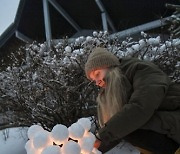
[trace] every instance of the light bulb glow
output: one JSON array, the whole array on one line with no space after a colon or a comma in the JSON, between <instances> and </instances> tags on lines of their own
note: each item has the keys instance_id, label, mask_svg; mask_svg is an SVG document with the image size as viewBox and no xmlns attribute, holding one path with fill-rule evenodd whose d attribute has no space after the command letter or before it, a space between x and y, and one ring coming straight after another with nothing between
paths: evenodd
<instances>
[{"instance_id":1,"label":"light bulb glow","mask_svg":"<svg viewBox=\"0 0 180 154\"><path fill-rule=\"evenodd\" d=\"M29 139L26 144L25 147L27 154L73 154L103 154L95 148L94 147L94 143L96 139L95 135L90 132L89 131L90 127L89 120L82 118L83 119L79 120L80 123L77 122L73 124L68 128L66 126L59 124L53 127L52 131L50 132L44 130L41 126L35 125L29 128Z\"/></svg>"}]
</instances>

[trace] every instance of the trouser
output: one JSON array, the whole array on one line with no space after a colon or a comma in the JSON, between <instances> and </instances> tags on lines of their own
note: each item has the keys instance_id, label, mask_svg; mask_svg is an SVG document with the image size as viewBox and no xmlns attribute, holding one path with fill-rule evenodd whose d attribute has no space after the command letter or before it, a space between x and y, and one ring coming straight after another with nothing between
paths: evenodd
<instances>
[{"instance_id":1,"label":"trouser","mask_svg":"<svg viewBox=\"0 0 180 154\"><path fill-rule=\"evenodd\" d=\"M167 135L157 133L153 131L147 130L139 129L137 130L123 138L125 141L130 143L135 146L141 148L139 149L144 149L148 151L153 153L154 154L174 154L177 149L179 148L179 144L174 141L166 136ZM101 147L98 149L104 153L110 150L111 149L121 141L119 140L115 141L110 145L105 147Z\"/></svg>"},{"instance_id":2,"label":"trouser","mask_svg":"<svg viewBox=\"0 0 180 154\"><path fill-rule=\"evenodd\" d=\"M140 129L128 135L124 138L125 140L126 141L130 143L135 146L145 149L154 153L155 154L174 154L177 149L178 149L179 145L179 144L174 141L166 136L167 135L157 133L153 131L147 130L141 130Z\"/></svg>"}]
</instances>

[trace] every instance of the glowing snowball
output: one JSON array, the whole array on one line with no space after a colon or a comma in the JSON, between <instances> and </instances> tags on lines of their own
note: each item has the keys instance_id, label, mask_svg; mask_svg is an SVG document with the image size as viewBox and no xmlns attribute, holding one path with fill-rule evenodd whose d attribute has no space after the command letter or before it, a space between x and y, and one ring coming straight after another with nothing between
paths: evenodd
<instances>
[{"instance_id":1,"label":"glowing snowball","mask_svg":"<svg viewBox=\"0 0 180 154\"><path fill-rule=\"evenodd\" d=\"M81 153L88 153L92 152L94 145L94 140L90 137L85 137L79 140L79 144L81 148Z\"/></svg>"},{"instance_id":2,"label":"glowing snowball","mask_svg":"<svg viewBox=\"0 0 180 154\"><path fill-rule=\"evenodd\" d=\"M90 119L86 118L83 118L79 119L77 123L79 123L85 130L89 131L91 128L91 123Z\"/></svg>"},{"instance_id":3,"label":"glowing snowball","mask_svg":"<svg viewBox=\"0 0 180 154\"><path fill-rule=\"evenodd\" d=\"M53 144L50 133L48 131L44 130L42 131L40 131L36 133L33 140L33 144L36 149L40 149Z\"/></svg>"},{"instance_id":4,"label":"glowing snowball","mask_svg":"<svg viewBox=\"0 0 180 154\"><path fill-rule=\"evenodd\" d=\"M81 150L79 144L75 142L70 140L71 141L66 142L66 144L64 144L62 148L62 152L65 154L80 154L81 152Z\"/></svg>"},{"instance_id":5,"label":"glowing snowball","mask_svg":"<svg viewBox=\"0 0 180 154\"><path fill-rule=\"evenodd\" d=\"M27 151L27 154L41 154L41 151L39 150L33 149L29 149L31 150Z\"/></svg>"},{"instance_id":6,"label":"glowing snowball","mask_svg":"<svg viewBox=\"0 0 180 154\"><path fill-rule=\"evenodd\" d=\"M92 151L93 153L94 154L102 154L102 152L95 148L94 147Z\"/></svg>"},{"instance_id":7,"label":"glowing snowball","mask_svg":"<svg viewBox=\"0 0 180 154\"><path fill-rule=\"evenodd\" d=\"M44 130L41 126L37 125L32 125L28 130L28 138L31 139L32 139L37 132Z\"/></svg>"},{"instance_id":8,"label":"glowing snowball","mask_svg":"<svg viewBox=\"0 0 180 154\"><path fill-rule=\"evenodd\" d=\"M69 132L69 137L76 140L77 139L81 138L82 137L83 137L85 130L79 123L75 123L73 124L68 128Z\"/></svg>"},{"instance_id":9,"label":"glowing snowball","mask_svg":"<svg viewBox=\"0 0 180 154\"><path fill-rule=\"evenodd\" d=\"M33 140L28 140L25 145L25 146L26 151L30 151L29 150L34 148L32 141Z\"/></svg>"},{"instance_id":10,"label":"glowing snowball","mask_svg":"<svg viewBox=\"0 0 180 154\"><path fill-rule=\"evenodd\" d=\"M94 143L96 140L96 138L94 134L90 132L86 132L84 135L84 137L92 138L91 139Z\"/></svg>"},{"instance_id":11,"label":"glowing snowball","mask_svg":"<svg viewBox=\"0 0 180 154\"><path fill-rule=\"evenodd\" d=\"M67 127L63 125L59 124L58 124L54 126L51 132L52 138L55 143L56 144L60 145L61 144L66 140L69 138L69 132Z\"/></svg>"},{"instance_id":12,"label":"glowing snowball","mask_svg":"<svg viewBox=\"0 0 180 154\"><path fill-rule=\"evenodd\" d=\"M42 154L61 154L61 148L58 146L51 145L51 146L46 147L42 152Z\"/></svg>"}]
</instances>

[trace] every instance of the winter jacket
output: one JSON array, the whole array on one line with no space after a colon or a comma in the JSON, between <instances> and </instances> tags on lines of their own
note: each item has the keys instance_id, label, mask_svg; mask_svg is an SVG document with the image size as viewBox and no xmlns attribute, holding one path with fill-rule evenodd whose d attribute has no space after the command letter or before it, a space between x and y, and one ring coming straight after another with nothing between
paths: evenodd
<instances>
[{"instance_id":1,"label":"winter jacket","mask_svg":"<svg viewBox=\"0 0 180 154\"><path fill-rule=\"evenodd\" d=\"M128 102L123 106L122 110L114 115L98 132L99 136L102 141L102 144L107 145L117 140L121 139L127 135L138 129L143 129L152 130L159 133L163 134L167 134L168 137L171 138L179 144L180 144L180 84L172 84L170 80L157 66L150 62L143 61L133 58L126 58L120 60L120 68L125 76L126 80L124 82L128 96Z\"/></svg>"}]
</instances>

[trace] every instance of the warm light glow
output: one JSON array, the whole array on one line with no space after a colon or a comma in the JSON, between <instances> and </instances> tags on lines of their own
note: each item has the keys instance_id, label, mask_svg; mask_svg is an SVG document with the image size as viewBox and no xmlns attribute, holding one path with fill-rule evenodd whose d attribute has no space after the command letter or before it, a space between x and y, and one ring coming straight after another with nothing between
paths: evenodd
<instances>
[{"instance_id":1,"label":"warm light glow","mask_svg":"<svg viewBox=\"0 0 180 154\"><path fill-rule=\"evenodd\" d=\"M35 151L38 152L35 154L41 154L43 150L43 148L40 149Z\"/></svg>"},{"instance_id":2,"label":"warm light glow","mask_svg":"<svg viewBox=\"0 0 180 154\"><path fill-rule=\"evenodd\" d=\"M88 135L88 131L85 131L84 136L82 137L87 137Z\"/></svg>"},{"instance_id":3,"label":"warm light glow","mask_svg":"<svg viewBox=\"0 0 180 154\"><path fill-rule=\"evenodd\" d=\"M81 151L81 154L93 154L97 152L92 152L93 148L92 148L94 144L95 140L95 135L90 132L81 127L83 126L77 124L75 125L71 125L70 133L76 137L78 136L79 138L77 142L75 140L77 139L73 138L70 138L73 140L64 139L66 140L55 140L53 136L52 138L52 132L49 132L45 130L41 131L43 132L38 132L38 135L33 129L34 128L29 128L33 131L30 132L33 132L34 131L35 135L32 133L34 136L34 138L32 138L27 142L25 147L27 152L27 153L34 154L42 154L42 151L47 149L44 149L49 147L47 146L53 146L53 142L54 143L58 145L63 145L61 146L62 150L62 154L66 154L68 152L66 152L67 150L71 152L75 149L79 152ZM84 126L89 128L89 124L88 124ZM36 146L32 145L35 144ZM77 129L80 128L79 130ZM61 132L61 129L60 130ZM58 135L58 132L57 133Z\"/></svg>"}]
</instances>

